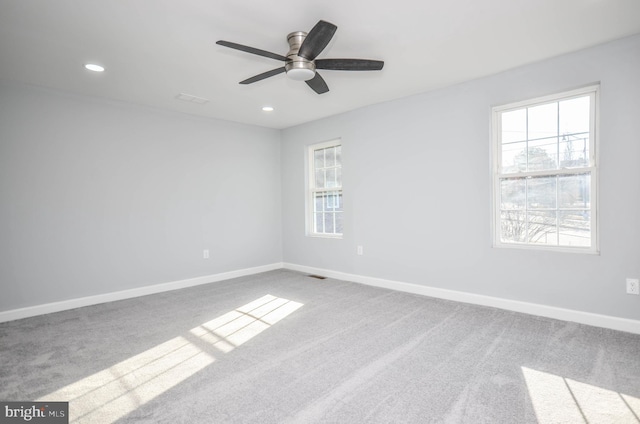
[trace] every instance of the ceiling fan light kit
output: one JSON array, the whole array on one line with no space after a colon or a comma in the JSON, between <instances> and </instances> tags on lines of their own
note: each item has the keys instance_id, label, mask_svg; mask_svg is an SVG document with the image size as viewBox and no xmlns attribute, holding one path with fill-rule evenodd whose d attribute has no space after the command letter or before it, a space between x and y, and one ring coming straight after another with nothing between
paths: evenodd
<instances>
[{"instance_id":1,"label":"ceiling fan light kit","mask_svg":"<svg viewBox=\"0 0 640 424\"><path fill-rule=\"evenodd\" d=\"M352 71L366 71L381 70L384 65L383 61L363 59L315 59L329 43L338 27L326 21L320 20L309 33L299 31L290 33L287 37L290 49L286 56L287 57L259 49L222 40L216 42L217 44L249 53L285 62L285 66L271 70L239 82L242 84L250 84L284 72L293 80L303 81L319 95L329 91L327 84L317 71L318 69Z\"/></svg>"}]
</instances>

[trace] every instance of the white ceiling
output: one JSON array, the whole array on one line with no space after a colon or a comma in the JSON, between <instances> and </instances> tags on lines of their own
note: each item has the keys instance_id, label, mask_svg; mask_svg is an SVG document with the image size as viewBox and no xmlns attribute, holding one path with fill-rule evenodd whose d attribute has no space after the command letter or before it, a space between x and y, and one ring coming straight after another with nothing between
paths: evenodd
<instances>
[{"instance_id":1,"label":"white ceiling","mask_svg":"<svg viewBox=\"0 0 640 424\"><path fill-rule=\"evenodd\" d=\"M0 0L0 78L176 111L275 128L284 128L361 107L461 82L640 32L640 0L410 0L272 1L160 0ZM285 55L288 49L285 35L296 30L309 31L320 18L339 26L334 38L318 58L360 58L385 60L385 68L379 72L320 71L332 91L318 96L304 82L292 81L282 74L251 85L238 85L242 79L282 66L282 62L215 45L220 38ZM180 92L210 99L204 106L175 99ZM103 63L107 70L101 74L90 73L81 66L87 62ZM266 103L275 107L274 113L260 111Z\"/></svg>"}]
</instances>

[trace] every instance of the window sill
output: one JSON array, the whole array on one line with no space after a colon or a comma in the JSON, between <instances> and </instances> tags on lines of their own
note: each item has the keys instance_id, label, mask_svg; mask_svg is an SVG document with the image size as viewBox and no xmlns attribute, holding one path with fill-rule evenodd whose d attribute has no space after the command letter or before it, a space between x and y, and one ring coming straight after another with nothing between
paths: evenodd
<instances>
[{"instance_id":1,"label":"window sill","mask_svg":"<svg viewBox=\"0 0 640 424\"><path fill-rule=\"evenodd\" d=\"M549 246L542 246L522 244L515 244L517 243L509 244L499 243L494 243L492 246L493 248L504 249L531 250L536 251L543 251L565 253L585 254L596 255L600 255L599 249L595 248L565 247Z\"/></svg>"},{"instance_id":2,"label":"window sill","mask_svg":"<svg viewBox=\"0 0 640 424\"><path fill-rule=\"evenodd\" d=\"M317 238L334 239L343 239L343 235L341 234L337 235L325 234L306 234L307 237Z\"/></svg>"}]
</instances>

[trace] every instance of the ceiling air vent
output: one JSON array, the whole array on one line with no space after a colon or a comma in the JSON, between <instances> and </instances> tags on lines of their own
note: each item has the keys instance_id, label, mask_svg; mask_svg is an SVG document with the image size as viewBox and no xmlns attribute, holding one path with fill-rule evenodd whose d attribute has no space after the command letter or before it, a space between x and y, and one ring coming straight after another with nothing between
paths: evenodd
<instances>
[{"instance_id":1,"label":"ceiling air vent","mask_svg":"<svg viewBox=\"0 0 640 424\"><path fill-rule=\"evenodd\" d=\"M209 101L210 100L204 98L184 93L179 93L175 98L182 101L194 103L202 105L208 103Z\"/></svg>"}]
</instances>

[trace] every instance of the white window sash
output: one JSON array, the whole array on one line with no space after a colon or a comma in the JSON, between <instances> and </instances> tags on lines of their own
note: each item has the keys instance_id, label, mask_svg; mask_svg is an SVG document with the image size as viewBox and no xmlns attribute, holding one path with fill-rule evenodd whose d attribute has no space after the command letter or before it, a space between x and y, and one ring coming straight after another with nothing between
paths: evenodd
<instances>
[{"instance_id":1,"label":"white window sash","mask_svg":"<svg viewBox=\"0 0 640 424\"><path fill-rule=\"evenodd\" d=\"M493 199L492 224L493 246L500 248L517 248L568 252L599 253L598 197L598 148L599 138L597 132L599 128L598 124L599 114L598 106L599 96L599 86L589 86L567 92L542 97L528 101L524 101L503 106L493 107L492 112L492 151ZM500 238L501 234L501 189L500 184L502 180L512 179L586 174L590 174L590 233L591 247L555 245L542 245L529 242L502 242ZM565 168L518 172L502 172L502 124L501 119L502 113L585 96L590 95L589 164L583 167ZM556 208L549 210L559 211L563 210L556 201Z\"/></svg>"},{"instance_id":2,"label":"white window sash","mask_svg":"<svg viewBox=\"0 0 640 424\"><path fill-rule=\"evenodd\" d=\"M326 238L342 238L342 233L335 233L320 232L316 231L315 210L315 198L317 194L330 193L337 193L342 197L342 185L334 187L323 187L321 188L315 187L315 170L314 155L316 151L339 146L342 146L341 140L337 139L311 145L307 146L307 178L306 211L306 236ZM335 212L323 212L325 213L334 214L334 229L335 227Z\"/></svg>"}]
</instances>

